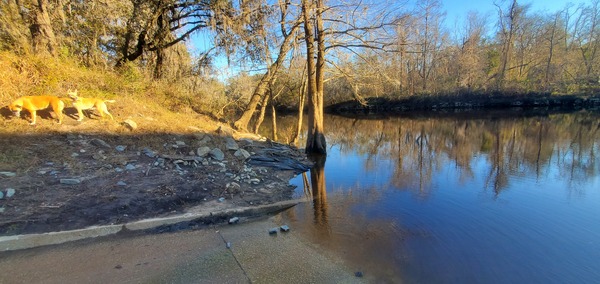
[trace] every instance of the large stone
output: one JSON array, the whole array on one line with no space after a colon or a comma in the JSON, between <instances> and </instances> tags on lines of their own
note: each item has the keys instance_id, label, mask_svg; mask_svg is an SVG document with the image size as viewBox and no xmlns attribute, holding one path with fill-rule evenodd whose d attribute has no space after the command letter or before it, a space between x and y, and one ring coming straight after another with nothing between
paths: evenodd
<instances>
[{"instance_id":1,"label":"large stone","mask_svg":"<svg viewBox=\"0 0 600 284\"><path fill-rule=\"evenodd\" d=\"M202 146L197 149L196 154L200 157L205 157L211 150L210 148L206 146Z\"/></svg>"},{"instance_id":2,"label":"large stone","mask_svg":"<svg viewBox=\"0 0 600 284\"><path fill-rule=\"evenodd\" d=\"M239 149L239 147L237 143L233 138L229 137L227 137L226 139L225 137L225 142L227 150L230 150L235 151Z\"/></svg>"},{"instance_id":3,"label":"large stone","mask_svg":"<svg viewBox=\"0 0 600 284\"><path fill-rule=\"evenodd\" d=\"M224 153L218 148L213 148L209 153L210 156L214 159L218 161L220 161L224 160Z\"/></svg>"}]
</instances>

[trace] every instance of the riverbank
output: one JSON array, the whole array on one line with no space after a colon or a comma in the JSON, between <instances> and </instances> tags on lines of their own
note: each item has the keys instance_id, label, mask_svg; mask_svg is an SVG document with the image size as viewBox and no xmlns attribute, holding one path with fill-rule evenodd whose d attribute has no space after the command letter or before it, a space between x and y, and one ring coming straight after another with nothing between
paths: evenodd
<instances>
[{"instance_id":1,"label":"riverbank","mask_svg":"<svg viewBox=\"0 0 600 284\"><path fill-rule=\"evenodd\" d=\"M452 112L479 110L508 109L528 109L544 108L560 110L600 109L600 95L589 96L567 95L535 94L511 94L491 93L489 94L434 95L428 96L424 95L412 96L401 99L373 98L373 97L365 99L365 102L351 101L343 102L328 106L325 111L334 114L361 114L402 113L419 111Z\"/></svg>"},{"instance_id":2,"label":"riverbank","mask_svg":"<svg viewBox=\"0 0 600 284\"><path fill-rule=\"evenodd\" d=\"M7 132L1 133L0 146L4 151L1 158L3 166L0 170L0 217L0 236L6 236L52 232L81 229L91 226L118 225L145 219L185 214L200 207L208 211L226 204L231 208L261 206L291 199L293 190L288 181L295 175L308 169L310 164L305 155L297 149L285 145L267 141L259 136L235 132L223 124L212 131L191 128L187 133L139 133L118 129L126 127L109 121L89 121L113 130L104 132L74 131L79 123L68 120L51 132L29 127L29 133ZM218 218L204 218L203 223L207 224L221 222L228 216Z\"/></svg>"}]
</instances>

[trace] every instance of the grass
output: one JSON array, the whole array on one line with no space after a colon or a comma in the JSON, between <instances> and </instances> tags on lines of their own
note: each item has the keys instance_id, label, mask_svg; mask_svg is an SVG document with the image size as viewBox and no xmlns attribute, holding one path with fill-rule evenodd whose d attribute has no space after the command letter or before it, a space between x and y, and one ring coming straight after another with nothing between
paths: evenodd
<instances>
[{"instance_id":1,"label":"grass","mask_svg":"<svg viewBox=\"0 0 600 284\"><path fill-rule=\"evenodd\" d=\"M133 65L128 64L122 69L114 72L80 66L77 62L66 58L52 58L34 55L19 56L5 51L0 51L0 140L0 171L26 171L30 168L50 160L58 162L62 159L67 159L71 153L52 145L53 138L64 144L66 135L98 136L107 139L123 137L138 144L151 145L161 145L173 135L192 135L199 132L213 132L223 124L206 115L198 114L198 109L210 113L209 101L200 94L195 95L177 82L165 82L153 80ZM57 124L51 111L38 111L38 117L36 126L31 126L25 118L29 118L29 113L23 110L21 118L14 117L8 109L8 104L19 96L52 95L64 98L66 103L65 116L61 125ZM107 103L109 112L114 116L114 121L109 118L100 119L95 109L91 111L92 117L85 117L82 122L76 121L77 115L75 110L70 104L67 94L68 89L78 89L80 96L113 99L116 103ZM123 125L123 121L130 119L136 122L138 128L133 131ZM45 146L58 153L42 153ZM45 154L43 159L36 158L37 154Z\"/></svg>"}]
</instances>

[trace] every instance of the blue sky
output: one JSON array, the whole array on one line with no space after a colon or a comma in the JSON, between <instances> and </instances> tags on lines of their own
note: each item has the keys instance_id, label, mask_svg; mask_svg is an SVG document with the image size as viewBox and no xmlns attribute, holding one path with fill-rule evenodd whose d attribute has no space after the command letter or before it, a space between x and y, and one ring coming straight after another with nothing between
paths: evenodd
<instances>
[{"instance_id":1,"label":"blue sky","mask_svg":"<svg viewBox=\"0 0 600 284\"><path fill-rule=\"evenodd\" d=\"M501 3L499 4L504 7L512 0L440 0L442 4L442 11L446 11L445 25L449 27L455 26L456 24L461 25L467 17L468 12L473 11L477 11L482 15L494 18L488 24L493 25L497 16L497 9L493 2ZM582 3L590 4L592 0L518 0L519 4L530 4L530 13L544 12L551 13L558 11L564 8L570 2L575 7ZM192 42L188 43L188 46L194 55L209 49L211 42L209 33L201 33L194 36ZM216 71L220 73L216 76L221 80L223 80L239 71L237 66L228 67L225 57L217 57L214 62ZM408 0L412 4L419 0ZM375 2L384 0L369 0ZM410 3L405 8L410 9Z\"/></svg>"},{"instance_id":2,"label":"blue sky","mask_svg":"<svg viewBox=\"0 0 600 284\"><path fill-rule=\"evenodd\" d=\"M488 13L496 13L496 8L493 0L441 0L443 6L443 10L447 10L447 15L446 19L447 23L452 23L456 21L456 19L460 19L465 17L469 11L477 11L483 14ZM551 13L563 9L568 3L572 3L576 6L580 3L590 3L592 0L523 0L517 2L520 4L531 4L530 12L549 12ZM500 6L504 6L509 2L505 0L505 5ZM495 2L503 3L499 0Z\"/></svg>"}]
</instances>

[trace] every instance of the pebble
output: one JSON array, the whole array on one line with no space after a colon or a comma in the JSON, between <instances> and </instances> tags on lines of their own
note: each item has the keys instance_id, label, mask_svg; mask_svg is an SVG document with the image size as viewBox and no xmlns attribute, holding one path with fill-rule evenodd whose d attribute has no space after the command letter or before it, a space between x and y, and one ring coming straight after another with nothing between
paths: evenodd
<instances>
[{"instance_id":1,"label":"pebble","mask_svg":"<svg viewBox=\"0 0 600 284\"><path fill-rule=\"evenodd\" d=\"M281 231L286 232L288 232L290 230L289 226L285 225L283 225L280 227Z\"/></svg>"},{"instance_id":2,"label":"pebble","mask_svg":"<svg viewBox=\"0 0 600 284\"><path fill-rule=\"evenodd\" d=\"M228 242L227 241L226 246L228 249L231 248L231 242Z\"/></svg>"},{"instance_id":3,"label":"pebble","mask_svg":"<svg viewBox=\"0 0 600 284\"><path fill-rule=\"evenodd\" d=\"M360 278L363 277L363 273L361 271L357 271L356 273L355 271L355 276Z\"/></svg>"},{"instance_id":4,"label":"pebble","mask_svg":"<svg viewBox=\"0 0 600 284\"><path fill-rule=\"evenodd\" d=\"M272 228L268 230L268 232L270 235L277 234L278 228Z\"/></svg>"},{"instance_id":5,"label":"pebble","mask_svg":"<svg viewBox=\"0 0 600 284\"><path fill-rule=\"evenodd\" d=\"M14 195L16 192L16 190L12 188L7 188L6 193L6 197L9 198L13 196L14 196Z\"/></svg>"},{"instance_id":6,"label":"pebble","mask_svg":"<svg viewBox=\"0 0 600 284\"><path fill-rule=\"evenodd\" d=\"M238 218L240 217L232 217L234 218L230 218L228 222L229 224L233 224L238 223L240 219Z\"/></svg>"},{"instance_id":7,"label":"pebble","mask_svg":"<svg viewBox=\"0 0 600 284\"><path fill-rule=\"evenodd\" d=\"M125 168L125 169L129 171L137 169L136 168L136 166L132 164L127 164Z\"/></svg>"},{"instance_id":8,"label":"pebble","mask_svg":"<svg viewBox=\"0 0 600 284\"><path fill-rule=\"evenodd\" d=\"M156 157L156 153L148 148L144 148L142 151L145 155L151 158L152 158Z\"/></svg>"},{"instance_id":9,"label":"pebble","mask_svg":"<svg viewBox=\"0 0 600 284\"><path fill-rule=\"evenodd\" d=\"M1 190L0 192L0 199L3 199L4 198L4 194Z\"/></svg>"},{"instance_id":10,"label":"pebble","mask_svg":"<svg viewBox=\"0 0 600 284\"><path fill-rule=\"evenodd\" d=\"M218 199L219 202L223 202L226 200L224 199L226 198L222 197Z\"/></svg>"},{"instance_id":11,"label":"pebble","mask_svg":"<svg viewBox=\"0 0 600 284\"><path fill-rule=\"evenodd\" d=\"M119 152L122 152L126 150L127 146L121 145L119 145L115 147L115 150Z\"/></svg>"},{"instance_id":12,"label":"pebble","mask_svg":"<svg viewBox=\"0 0 600 284\"><path fill-rule=\"evenodd\" d=\"M2 171L1 173L0 171L0 176L8 177L12 177L16 176L16 173L12 172Z\"/></svg>"},{"instance_id":13,"label":"pebble","mask_svg":"<svg viewBox=\"0 0 600 284\"><path fill-rule=\"evenodd\" d=\"M78 179L74 179L67 178L63 179L60 179L60 183L62 184L73 185L80 184L81 182L82 181Z\"/></svg>"},{"instance_id":14,"label":"pebble","mask_svg":"<svg viewBox=\"0 0 600 284\"><path fill-rule=\"evenodd\" d=\"M234 154L235 157L246 159L250 157L252 155L249 152L243 149L238 149Z\"/></svg>"},{"instance_id":15,"label":"pebble","mask_svg":"<svg viewBox=\"0 0 600 284\"><path fill-rule=\"evenodd\" d=\"M127 185L124 181L120 181L116 183L118 184L116 185L121 186L126 186Z\"/></svg>"}]
</instances>

